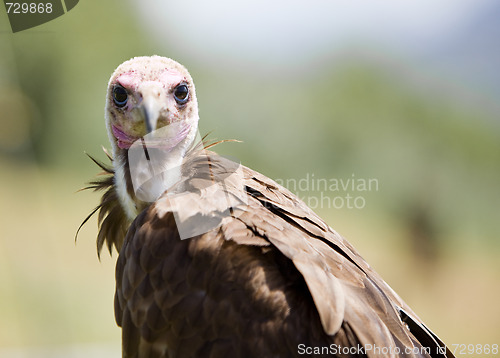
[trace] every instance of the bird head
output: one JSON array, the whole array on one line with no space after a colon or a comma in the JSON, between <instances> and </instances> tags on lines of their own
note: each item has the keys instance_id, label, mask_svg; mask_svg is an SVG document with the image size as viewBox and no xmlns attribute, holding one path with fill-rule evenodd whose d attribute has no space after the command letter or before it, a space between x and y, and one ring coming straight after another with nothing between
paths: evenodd
<instances>
[{"instance_id":1,"label":"bird head","mask_svg":"<svg viewBox=\"0 0 500 358\"><path fill-rule=\"evenodd\" d=\"M173 60L158 56L150 57L136 57L120 65L114 72L108 84L106 104L106 121L109 137L114 150L129 149L134 142L142 137L173 124L172 129L176 129L179 133L172 133L172 131L159 131L157 137L157 145L163 145L167 147L174 147L187 139L192 141L196 132L199 116L194 84L189 72L180 64ZM160 134L169 132L167 136Z\"/></svg>"},{"instance_id":2,"label":"bird head","mask_svg":"<svg viewBox=\"0 0 500 358\"><path fill-rule=\"evenodd\" d=\"M133 218L143 205L144 198L138 195L137 188L131 189L134 180L149 175L145 166L140 163L134 167L128 158L133 154L139 143L161 154L159 166L157 154L157 167L168 168L179 166L184 156L195 140L198 130L198 108L194 83L189 73L182 65L171 59L158 56L136 57L123 63L115 70L110 79L107 90L105 113L107 131L112 146L116 188L119 198L129 218ZM175 180L176 175L171 171L158 176L140 189L148 191L150 197L156 197L169 187ZM130 170L138 170L139 175L131 176ZM151 160L148 164L150 169Z\"/></svg>"}]
</instances>

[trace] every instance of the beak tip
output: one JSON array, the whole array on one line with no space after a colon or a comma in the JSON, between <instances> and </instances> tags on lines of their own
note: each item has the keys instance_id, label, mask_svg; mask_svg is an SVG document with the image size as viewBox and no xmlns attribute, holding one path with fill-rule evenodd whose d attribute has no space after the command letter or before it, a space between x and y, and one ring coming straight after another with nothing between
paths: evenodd
<instances>
[{"instance_id":1,"label":"beak tip","mask_svg":"<svg viewBox=\"0 0 500 358\"><path fill-rule=\"evenodd\" d=\"M153 129L149 120L146 115L145 121L146 133L148 134L154 131L153 130Z\"/></svg>"},{"instance_id":2,"label":"beak tip","mask_svg":"<svg viewBox=\"0 0 500 358\"><path fill-rule=\"evenodd\" d=\"M142 107L142 109L144 120L146 131L148 133L150 133L156 130L157 123L159 115L159 110L158 110L152 106L147 106L147 105Z\"/></svg>"}]
</instances>

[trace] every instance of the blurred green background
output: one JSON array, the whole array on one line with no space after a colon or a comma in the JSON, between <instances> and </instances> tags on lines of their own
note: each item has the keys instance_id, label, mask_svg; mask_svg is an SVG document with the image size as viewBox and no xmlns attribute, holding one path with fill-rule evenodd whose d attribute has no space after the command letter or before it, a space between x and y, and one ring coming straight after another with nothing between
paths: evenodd
<instances>
[{"instance_id":1,"label":"blurred green background","mask_svg":"<svg viewBox=\"0 0 500 358\"><path fill-rule=\"evenodd\" d=\"M242 163L278 180L376 178L379 188L368 192L299 190L300 198L362 196L366 205L361 209L313 207L331 226L353 243L367 260L447 344L500 344L500 317L499 210L500 198L500 72L498 4L484 0L455 10L453 2L429 13L433 1L412 2L409 11L393 1L357 9L344 3L281 1L267 7L262 1L237 5L222 1L202 5L189 1L180 3L85 0L63 17L33 29L12 35L5 11L0 10L0 357L120 357L120 334L113 317L114 267L116 255L103 254L100 263L95 252L96 224L94 218L83 228L75 245L74 236L79 224L98 202L99 195L91 192L75 193L100 170L84 155L84 151L104 160L101 145L109 147L103 119L106 84L115 67L132 56L156 54L172 57L187 66L195 80L200 107L200 131L218 139L237 138L243 142L218 145L218 152L239 158Z\"/></svg>"}]
</instances>

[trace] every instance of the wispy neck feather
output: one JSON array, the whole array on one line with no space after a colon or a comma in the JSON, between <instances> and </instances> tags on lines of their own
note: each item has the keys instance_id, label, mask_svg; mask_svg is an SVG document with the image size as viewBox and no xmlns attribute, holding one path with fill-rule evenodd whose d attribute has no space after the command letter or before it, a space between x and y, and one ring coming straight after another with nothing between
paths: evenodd
<instances>
[{"instance_id":1,"label":"wispy neck feather","mask_svg":"<svg viewBox=\"0 0 500 358\"><path fill-rule=\"evenodd\" d=\"M93 162L99 166L104 171L100 173L100 178L89 182L87 187L82 189L98 191L105 191L99 204L84 220L78 229L75 237L75 241L80 230L91 217L98 212L98 221L99 231L97 239L97 252L99 256L105 243L111 255L113 245L119 253L122 246L126 232L131 222L127 217L119 200L116 189L115 176L114 170L107 164L101 162L89 155ZM114 161L111 155L105 150L104 150L112 164Z\"/></svg>"}]
</instances>

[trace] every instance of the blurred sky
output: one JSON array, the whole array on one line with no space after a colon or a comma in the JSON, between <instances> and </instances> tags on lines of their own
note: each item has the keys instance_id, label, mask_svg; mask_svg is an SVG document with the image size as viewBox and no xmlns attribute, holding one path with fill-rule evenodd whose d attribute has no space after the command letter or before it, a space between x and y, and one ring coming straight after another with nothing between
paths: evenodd
<instances>
[{"instance_id":1,"label":"blurred sky","mask_svg":"<svg viewBox=\"0 0 500 358\"><path fill-rule=\"evenodd\" d=\"M406 57L420 66L426 63L440 71L474 84L482 83L494 88L500 92L499 79L496 69L500 59L500 52L498 44L500 5L493 0L444 0L437 2L432 0L404 1L393 0L357 1L295 0L289 1L279 0L270 2L262 0L242 1L223 0L204 2L190 0L179 2L168 2L156 0L145 0L140 2L131 1L141 15L144 25L159 44L166 43L179 52L203 62L209 61L225 65L238 61L258 66L271 66L273 71L282 70L292 70L298 75L303 75L300 65L357 46L373 52L389 52Z\"/></svg>"}]
</instances>

